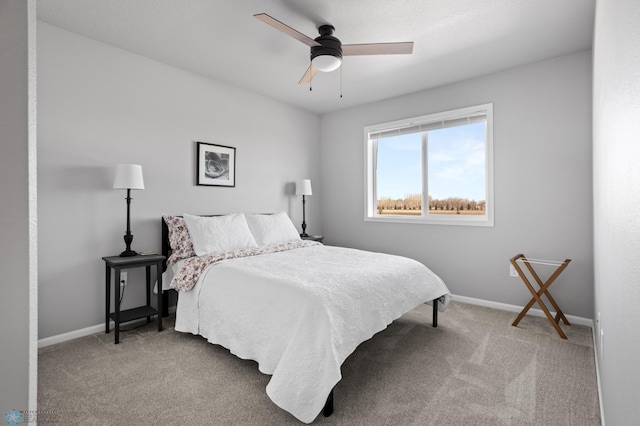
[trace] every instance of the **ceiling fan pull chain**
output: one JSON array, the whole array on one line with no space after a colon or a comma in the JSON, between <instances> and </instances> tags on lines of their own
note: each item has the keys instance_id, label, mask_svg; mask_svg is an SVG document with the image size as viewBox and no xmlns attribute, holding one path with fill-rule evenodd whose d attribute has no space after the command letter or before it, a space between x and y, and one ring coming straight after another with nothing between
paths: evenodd
<instances>
[{"instance_id":1,"label":"ceiling fan pull chain","mask_svg":"<svg viewBox=\"0 0 640 426\"><path fill-rule=\"evenodd\" d=\"M342 81L343 81L342 77L343 73L342 72L343 66L341 66L340 69L340 98L343 98L342 87Z\"/></svg>"}]
</instances>

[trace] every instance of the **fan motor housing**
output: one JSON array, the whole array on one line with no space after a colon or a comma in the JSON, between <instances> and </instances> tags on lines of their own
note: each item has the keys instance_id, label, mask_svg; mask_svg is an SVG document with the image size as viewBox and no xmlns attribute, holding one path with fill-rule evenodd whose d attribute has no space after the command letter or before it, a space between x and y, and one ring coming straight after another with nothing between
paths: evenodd
<instances>
[{"instance_id":1,"label":"fan motor housing","mask_svg":"<svg viewBox=\"0 0 640 426\"><path fill-rule=\"evenodd\" d=\"M310 56L311 60L318 56L329 55L342 59L342 49L340 40L333 36L332 34L335 29L332 25L323 25L318 28L320 34L321 35L314 40L322 45L320 46L312 46Z\"/></svg>"}]
</instances>

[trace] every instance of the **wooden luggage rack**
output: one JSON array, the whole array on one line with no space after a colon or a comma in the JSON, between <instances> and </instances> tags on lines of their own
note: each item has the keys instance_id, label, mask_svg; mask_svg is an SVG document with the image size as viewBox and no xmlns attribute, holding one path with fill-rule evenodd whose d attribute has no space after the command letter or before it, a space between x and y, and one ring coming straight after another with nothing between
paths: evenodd
<instances>
[{"instance_id":1,"label":"wooden luggage rack","mask_svg":"<svg viewBox=\"0 0 640 426\"><path fill-rule=\"evenodd\" d=\"M559 326L561 320L567 325L571 325L549 292L548 289L568 265L571 259L566 259L562 262L556 261L536 259L528 259L522 254L518 254L509 260L526 286L531 293L533 297L523 309L511 326L517 326L520 321L526 314L536 301L562 339L568 338ZM550 277L544 283L540 278L532 266L532 264L538 264L555 266L557 267ZM518 263L519 260L525 266L540 288L537 292ZM556 314L555 319L541 298L544 294L555 310Z\"/></svg>"}]
</instances>

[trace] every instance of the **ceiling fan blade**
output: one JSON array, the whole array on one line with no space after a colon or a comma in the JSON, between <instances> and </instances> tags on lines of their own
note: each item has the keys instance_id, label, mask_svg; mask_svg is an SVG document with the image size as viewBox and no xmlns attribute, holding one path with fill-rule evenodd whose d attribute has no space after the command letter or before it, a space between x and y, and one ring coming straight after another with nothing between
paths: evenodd
<instances>
[{"instance_id":1,"label":"ceiling fan blade","mask_svg":"<svg viewBox=\"0 0 640 426\"><path fill-rule=\"evenodd\" d=\"M276 19L265 13L260 13L253 16L265 23L286 34L300 41L310 47L319 46L321 45L313 39L303 34L281 22Z\"/></svg>"},{"instance_id":2,"label":"ceiling fan blade","mask_svg":"<svg viewBox=\"0 0 640 426\"><path fill-rule=\"evenodd\" d=\"M354 44L342 45L342 50L343 56L368 55L395 54L411 54L413 49L413 42L395 42L391 43L382 43L360 44Z\"/></svg>"},{"instance_id":3,"label":"ceiling fan blade","mask_svg":"<svg viewBox=\"0 0 640 426\"><path fill-rule=\"evenodd\" d=\"M314 78L318 71L319 70L312 65L310 65L302 77L299 82L299 84L303 84L310 83L313 78Z\"/></svg>"}]
</instances>

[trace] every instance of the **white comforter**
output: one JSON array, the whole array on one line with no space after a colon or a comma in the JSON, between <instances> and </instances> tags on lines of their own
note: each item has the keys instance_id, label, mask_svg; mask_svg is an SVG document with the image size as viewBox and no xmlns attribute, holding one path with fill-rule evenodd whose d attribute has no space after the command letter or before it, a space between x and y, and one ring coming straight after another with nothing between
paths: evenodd
<instances>
[{"instance_id":1,"label":"white comforter","mask_svg":"<svg viewBox=\"0 0 640 426\"><path fill-rule=\"evenodd\" d=\"M287 251L223 261L212 265L203 273L193 290L179 294L175 330L202 335L210 342L224 346L240 358L257 360L261 372L272 375L266 391L271 400L306 424L312 422L322 409L331 390L341 378L340 366L359 344L383 329L395 319L422 303L444 296L444 303L438 303L442 311L450 299L449 292L442 280L422 264L408 258L336 247L319 245Z\"/></svg>"}]
</instances>

